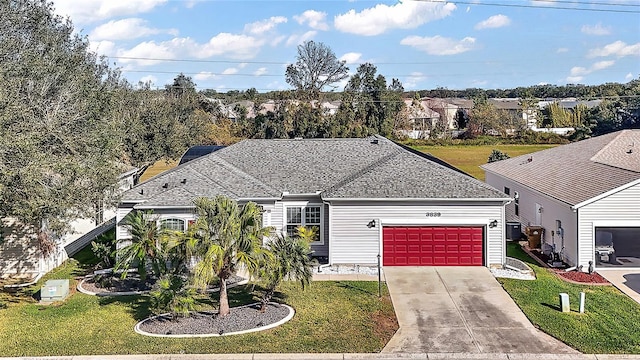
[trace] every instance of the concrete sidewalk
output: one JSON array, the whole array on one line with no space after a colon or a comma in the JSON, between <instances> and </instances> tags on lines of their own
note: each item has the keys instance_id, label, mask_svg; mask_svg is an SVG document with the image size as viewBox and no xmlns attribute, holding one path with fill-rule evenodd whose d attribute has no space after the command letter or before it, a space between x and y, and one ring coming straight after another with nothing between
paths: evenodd
<instances>
[{"instance_id":1,"label":"concrete sidewalk","mask_svg":"<svg viewBox=\"0 0 640 360\"><path fill-rule=\"evenodd\" d=\"M93 360L325 360L362 360L366 359L379 360L433 359L442 360L564 360L614 360L619 359L640 360L640 355L600 354L560 354L498 353L386 353L362 353L320 354L308 354L304 353L296 354L287 354L160 354L138 355L110 355L76 356L32 357L0 357L0 360Z\"/></svg>"}]
</instances>

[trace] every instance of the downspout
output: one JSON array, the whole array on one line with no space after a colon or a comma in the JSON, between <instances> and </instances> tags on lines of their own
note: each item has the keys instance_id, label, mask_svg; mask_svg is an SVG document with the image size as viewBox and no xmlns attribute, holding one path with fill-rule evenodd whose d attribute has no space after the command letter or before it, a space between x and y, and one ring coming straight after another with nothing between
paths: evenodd
<instances>
[{"instance_id":1,"label":"downspout","mask_svg":"<svg viewBox=\"0 0 640 360\"><path fill-rule=\"evenodd\" d=\"M332 229L331 219L330 212L331 214L332 205L330 201L328 201L322 200L323 206L326 205L328 206L328 210L325 216L328 219L327 222L329 228L324 230L327 232L328 259L328 264L319 265L318 270L331 266L332 262L332 243L331 245L332 239L331 233Z\"/></svg>"}]
</instances>

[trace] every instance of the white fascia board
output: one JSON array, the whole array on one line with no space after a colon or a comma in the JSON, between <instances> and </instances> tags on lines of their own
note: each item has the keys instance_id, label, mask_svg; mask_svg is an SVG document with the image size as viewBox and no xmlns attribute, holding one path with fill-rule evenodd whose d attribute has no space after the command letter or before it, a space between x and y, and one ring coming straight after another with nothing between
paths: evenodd
<instances>
[{"instance_id":1,"label":"white fascia board","mask_svg":"<svg viewBox=\"0 0 640 360\"><path fill-rule=\"evenodd\" d=\"M418 202L432 201L433 202L498 202L508 202L513 201L513 198L507 197L503 198L323 198L323 200L328 201L386 201L399 202L403 201Z\"/></svg>"},{"instance_id":2,"label":"white fascia board","mask_svg":"<svg viewBox=\"0 0 640 360\"><path fill-rule=\"evenodd\" d=\"M194 209L196 205L183 205L177 206L179 205L159 206L149 206L142 205L140 206L134 206L135 209Z\"/></svg>"},{"instance_id":3,"label":"white fascia board","mask_svg":"<svg viewBox=\"0 0 640 360\"><path fill-rule=\"evenodd\" d=\"M575 210L590 204L599 200L626 189L636 185L640 184L640 179L636 180L621 186L613 189L594 197L577 204L571 207Z\"/></svg>"},{"instance_id":4,"label":"white fascia board","mask_svg":"<svg viewBox=\"0 0 640 360\"><path fill-rule=\"evenodd\" d=\"M252 201L257 203L265 201L275 201L282 200L282 198L280 197L271 197L267 198L238 198L237 201L240 202L247 202Z\"/></svg>"}]
</instances>

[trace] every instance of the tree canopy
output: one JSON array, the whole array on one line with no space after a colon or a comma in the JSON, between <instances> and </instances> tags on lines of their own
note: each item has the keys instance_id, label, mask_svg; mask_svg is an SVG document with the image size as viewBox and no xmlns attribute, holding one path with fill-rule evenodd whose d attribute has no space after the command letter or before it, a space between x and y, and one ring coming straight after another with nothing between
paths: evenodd
<instances>
[{"instance_id":1,"label":"tree canopy","mask_svg":"<svg viewBox=\"0 0 640 360\"><path fill-rule=\"evenodd\" d=\"M313 41L307 41L297 47L297 59L295 64L290 64L286 70L286 80L288 84L301 91L307 92L311 95L318 95L323 88L328 87L348 77L348 70L345 61L340 61L329 47L322 43L317 43Z\"/></svg>"},{"instance_id":2,"label":"tree canopy","mask_svg":"<svg viewBox=\"0 0 640 360\"><path fill-rule=\"evenodd\" d=\"M110 94L119 82L119 73L108 68L106 61L89 51L87 39L75 34L72 24L53 14L52 5L44 0L17 0L0 2L0 93L0 217L11 216L45 234L44 229L62 230L69 219L92 212L94 204L117 183L117 177L121 170L118 161L118 141L113 136L114 120L108 116Z\"/></svg>"}]
</instances>

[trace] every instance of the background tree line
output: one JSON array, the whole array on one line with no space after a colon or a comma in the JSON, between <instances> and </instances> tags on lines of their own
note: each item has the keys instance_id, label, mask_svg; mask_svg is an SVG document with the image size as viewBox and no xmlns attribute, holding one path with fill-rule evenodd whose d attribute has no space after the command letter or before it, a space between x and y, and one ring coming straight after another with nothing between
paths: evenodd
<instances>
[{"instance_id":1,"label":"background tree line","mask_svg":"<svg viewBox=\"0 0 640 360\"><path fill-rule=\"evenodd\" d=\"M211 90L198 91L190 77L180 74L162 89L153 89L150 84L129 82L103 58L90 51L88 39L75 32L70 20L54 15L52 5L46 0L16 0L0 2L0 115L0 219L13 217L30 226L40 235L45 250L51 243L50 234L63 232L70 219L92 216L98 203L112 198L120 174L131 166L143 170L158 160L176 159L190 146L198 144L231 144L243 138L358 137L375 134L393 137L395 129L411 127L404 98L427 96L447 97L455 95L478 99L491 97L520 96L525 104L533 104L535 98L577 96L607 96L600 106L581 112L578 120L556 110L552 122L569 122L581 128L584 134L606 132L623 127L638 126L640 79L624 84L606 84L599 86L558 86L545 85L516 89L512 91L471 89L458 92L442 89L406 93L399 79L388 80L370 63L361 64L350 77L348 68L325 44L308 41L299 46L296 61L286 69L285 77L294 90L260 93L255 88L221 94ZM523 122L496 110L484 101L479 101L471 112L457 114L458 126L482 133L493 131L503 134ZM248 117L248 109L237 107L238 118L231 122L222 111L221 105L240 100L253 101L255 117ZM335 112L325 112L319 103L334 100L342 100ZM443 122L429 125L433 135L447 132ZM259 112L259 104L267 100L273 100L273 109ZM336 84L346 80L343 92L332 92Z\"/></svg>"}]
</instances>

